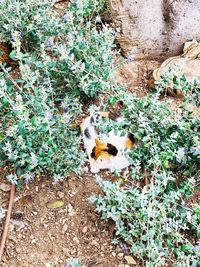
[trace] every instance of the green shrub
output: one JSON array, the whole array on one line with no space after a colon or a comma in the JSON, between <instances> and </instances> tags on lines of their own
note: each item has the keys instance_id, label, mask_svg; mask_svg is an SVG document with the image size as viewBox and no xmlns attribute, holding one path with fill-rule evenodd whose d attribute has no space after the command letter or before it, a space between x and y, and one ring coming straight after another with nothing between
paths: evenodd
<instances>
[{"instance_id":1,"label":"green shrub","mask_svg":"<svg viewBox=\"0 0 200 267\"><path fill-rule=\"evenodd\" d=\"M104 219L111 219L115 222L116 236L116 242L122 238L130 245L130 249L133 254L144 260L147 266L166 266L166 259L173 258L176 262L175 266L198 266L199 262L200 250L195 250L195 243L200 237L200 227L197 209L195 210L187 205L187 200L195 188L196 182L199 176L200 150L200 121L192 113L187 111L182 108L180 113L173 113L164 102L160 102L158 94L151 97L147 97L139 98L130 93L117 91L114 96L110 98L109 103L115 104L118 100L123 102L122 114L124 119L121 123L108 120L103 122L102 129L104 132L114 129L116 132L124 129L134 134L138 144L128 154L133 167L130 170L129 184L127 186L120 182L114 183L97 178L97 181L101 188L104 194L103 196L92 196L91 201L97 205L97 211L101 212ZM149 180L149 185L142 186L142 182L145 178ZM192 232L192 237L188 238L186 234ZM138 179L140 182L140 187L138 184Z\"/></svg>"},{"instance_id":2,"label":"green shrub","mask_svg":"<svg viewBox=\"0 0 200 267\"><path fill-rule=\"evenodd\" d=\"M158 181L155 185L151 185L148 191L138 187L133 181L131 186L124 186L119 183L114 183L98 178L97 181L105 195L99 197L95 196L91 197L91 201L97 205L97 211L101 213L103 219L111 219L115 222L116 238L113 243L117 243L122 238L129 244L131 252L136 256L142 259L146 264L146 266L166 266L166 259L176 259L176 264L182 263L181 266L198 266L200 253L199 249L196 250L196 243L190 242L187 238L187 233L193 233L193 236L200 230L196 215L194 211L186 205L184 193L181 193L181 185L176 188L176 190L167 191L163 184L172 182L167 175L161 177L166 180L163 183ZM191 179L187 182L187 186L192 190L194 181ZM159 174L155 178L161 179Z\"/></svg>"},{"instance_id":3,"label":"green shrub","mask_svg":"<svg viewBox=\"0 0 200 267\"><path fill-rule=\"evenodd\" d=\"M80 173L84 160L84 153L80 151L80 133L75 126L78 116L82 115L82 104L86 98L96 97L101 93L110 88L111 84L110 77L113 70L113 57L115 53L113 49L114 36L113 31L101 23L100 17L96 19L96 15L104 9L105 1L82 1L74 0L69 5L63 16L56 16L53 7L54 1L35 1L13 1L4 1L0 3L1 21L4 26L0 31L0 35L12 43L13 50L9 56L18 62L20 73L18 79L13 79L9 69L1 64L0 85L0 119L2 123L0 130L1 137L0 150L0 156L1 164L11 163L17 174L9 174L7 180L17 183L19 177L24 178L28 181L33 178L35 173L42 172L47 172L54 176L54 180L59 180L72 171ZM100 21L101 29L96 29L96 20Z\"/></svg>"},{"instance_id":4,"label":"green shrub","mask_svg":"<svg viewBox=\"0 0 200 267\"><path fill-rule=\"evenodd\" d=\"M40 42L42 38L44 39L47 35L52 35L52 31L56 28L52 26L55 25L55 17L53 20L53 6L56 0L36 0L38 1L30 0L5 0L0 2L0 22L1 26L0 33L0 40L8 42L16 40L16 35L20 35L23 41L23 47L27 49L31 49Z\"/></svg>"},{"instance_id":5,"label":"green shrub","mask_svg":"<svg viewBox=\"0 0 200 267\"><path fill-rule=\"evenodd\" d=\"M173 90L172 91L176 96L178 90L181 90L184 96L185 100L186 101L196 105L198 108L200 105L200 85L197 81L196 79L190 79L185 76L181 70L181 69L176 70L178 69L169 68L169 70L160 77L162 78L158 81L156 81L156 90L165 94L167 94L169 90Z\"/></svg>"},{"instance_id":6,"label":"green shrub","mask_svg":"<svg viewBox=\"0 0 200 267\"><path fill-rule=\"evenodd\" d=\"M61 106L67 110L61 109L55 105L54 100L55 95L52 87L50 79L43 79L38 72L34 72L29 69L27 65L21 65L21 78L15 81L10 77L8 73L0 75L0 118L2 123L1 130L1 142L0 146L1 156L1 163L11 162L16 170L17 176L24 176L27 181L33 176L33 172L37 172L46 171L53 175L57 180L58 174L62 176L67 174L70 171L80 172L81 164L83 160L83 153L79 152L80 138L79 132L73 125L76 118L81 113L81 107L77 99L64 98Z\"/></svg>"},{"instance_id":7,"label":"green shrub","mask_svg":"<svg viewBox=\"0 0 200 267\"><path fill-rule=\"evenodd\" d=\"M1 12L5 13L1 18L6 18L9 22L9 29L3 26L0 30L0 35L7 36L7 40L11 42L14 49L11 53L10 57L15 60L20 60L24 63L29 65L34 71L39 70L44 77L51 77L52 83L59 96L67 91L74 95L82 97L83 101L86 98L93 98L98 96L98 94L110 89L111 85L110 79L114 68L114 55L117 53L113 50L115 35L112 29L102 23L100 16L95 16L98 12L102 12L105 8L105 1L82 1L74 0L69 5L63 16L55 16L55 12L53 12L53 1L48 5L48 1L36 2L22 1L21 6L19 1L12 3L8 1L3 2ZM11 7L16 10L14 13L9 12ZM35 16L38 18L36 22L31 19ZM100 23L101 29L97 28L96 23ZM32 14L32 8L37 14ZM16 26L19 19L19 27Z\"/></svg>"}]
</instances>

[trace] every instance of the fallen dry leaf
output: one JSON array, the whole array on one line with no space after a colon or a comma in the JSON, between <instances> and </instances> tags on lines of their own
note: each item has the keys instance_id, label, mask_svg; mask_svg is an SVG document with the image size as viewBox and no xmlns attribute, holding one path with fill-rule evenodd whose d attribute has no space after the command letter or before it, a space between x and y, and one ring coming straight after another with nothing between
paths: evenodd
<instances>
[{"instance_id":1,"label":"fallen dry leaf","mask_svg":"<svg viewBox=\"0 0 200 267\"><path fill-rule=\"evenodd\" d=\"M64 204L65 203L61 200L53 200L47 203L47 208L52 209L56 209L61 208Z\"/></svg>"}]
</instances>

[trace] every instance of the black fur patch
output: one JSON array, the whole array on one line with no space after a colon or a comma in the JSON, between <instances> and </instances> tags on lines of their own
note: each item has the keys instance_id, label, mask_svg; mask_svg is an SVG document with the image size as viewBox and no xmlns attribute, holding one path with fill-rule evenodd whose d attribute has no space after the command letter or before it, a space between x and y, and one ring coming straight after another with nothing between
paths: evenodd
<instances>
[{"instance_id":1,"label":"black fur patch","mask_svg":"<svg viewBox=\"0 0 200 267\"><path fill-rule=\"evenodd\" d=\"M108 142L107 147L109 148L104 151L108 151L109 154L115 156L116 156L118 152L117 148L113 145L109 143Z\"/></svg>"},{"instance_id":2,"label":"black fur patch","mask_svg":"<svg viewBox=\"0 0 200 267\"><path fill-rule=\"evenodd\" d=\"M128 133L128 137L134 145L135 142L136 144L136 140L133 134L132 133Z\"/></svg>"},{"instance_id":3,"label":"black fur patch","mask_svg":"<svg viewBox=\"0 0 200 267\"><path fill-rule=\"evenodd\" d=\"M94 120L93 115L90 119L90 123L93 124L94 124Z\"/></svg>"},{"instance_id":4,"label":"black fur patch","mask_svg":"<svg viewBox=\"0 0 200 267\"><path fill-rule=\"evenodd\" d=\"M95 158L95 147L94 147L91 153L91 158Z\"/></svg>"},{"instance_id":5,"label":"black fur patch","mask_svg":"<svg viewBox=\"0 0 200 267\"><path fill-rule=\"evenodd\" d=\"M91 139L91 134L90 136L89 129L87 127L84 131L84 135L89 139Z\"/></svg>"}]
</instances>

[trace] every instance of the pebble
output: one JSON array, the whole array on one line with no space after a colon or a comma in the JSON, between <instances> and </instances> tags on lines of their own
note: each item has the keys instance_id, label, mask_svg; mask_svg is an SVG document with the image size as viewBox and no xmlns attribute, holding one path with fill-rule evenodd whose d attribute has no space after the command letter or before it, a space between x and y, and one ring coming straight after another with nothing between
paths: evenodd
<instances>
[{"instance_id":1,"label":"pebble","mask_svg":"<svg viewBox=\"0 0 200 267\"><path fill-rule=\"evenodd\" d=\"M73 206L69 203L68 206L68 214L69 216L73 216L75 213Z\"/></svg>"},{"instance_id":2,"label":"pebble","mask_svg":"<svg viewBox=\"0 0 200 267\"><path fill-rule=\"evenodd\" d=\"M88 229L87 226L85 226L82 231L82 233L86 233Z\"/></svg>"},{"instance_id":3,"label":"pebble","mask_svg":"<svg viewBox=\"0 0 200 267\"><path fill-rule=\"evenodd\" d=\"M65 234L68 229L68 225L65 223L62 228L62 233Z\"/></svg>"},{"instance_id":4,"label":"pebble","mask_svg":"<svg viewBox=\"0 0 200 267\"><path fill-rule=\"evenodd\" d=\"M116 257L116 253L114 252L113 252L110 254L114 257Z\"/></svg>"},{"instance_id":5,"label":"pebble","mask_svg":"<svg viewBox=\"0 0 200 267\"><path fill-rule=\"evenodd\" d=\"M9 232L12 232L14 229L14 225L13 224L9 224Z\"/></svg>"},{"instance_id":6,"label":"pebble","mask_svg":"<svg viewBox=\"0 0 200 267\"><path fill-rule=\"evenodd\" d=\"M63 197L64 199L64 195L65 195L62 191L58 191L57 194L58 197L62 199Z\"/></svg>"}]
</instances>

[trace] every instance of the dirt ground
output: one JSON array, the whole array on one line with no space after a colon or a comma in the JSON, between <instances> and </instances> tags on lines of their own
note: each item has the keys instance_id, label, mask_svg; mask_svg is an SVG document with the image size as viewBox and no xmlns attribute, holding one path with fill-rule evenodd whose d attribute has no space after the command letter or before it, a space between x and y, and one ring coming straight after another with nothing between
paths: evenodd
<instances>
[{"instance_id":1,"label":"dirt ground","mask_svg":"<svg viewBox=\"0 0 200 267\"><path fill-rule=\"evenodd\" d=\"M62 183L56 185L51 182L50 177L39 177L37 181L24 187L23 190L18 190L15 199L6 247L3 259L2 267L64 267L67 261L70 257L79 258L87 267L98 266L106 267L109 266L120 266L120 260L123 256L120 247L112 246L113 228L112 224L100 220L100 216L95 212L95 208L88 200L92 193L99 192L99 190L92 175L88 174L82 177L72 175ZM47 204L51 201L58 199L64 201L64 206L55 210L47 208ZM9 197L9 193L1 192L1 204L6 207ZM2 231L2 223L0 229Z\"/></svg>"}]
</instances>

